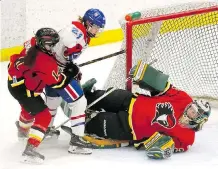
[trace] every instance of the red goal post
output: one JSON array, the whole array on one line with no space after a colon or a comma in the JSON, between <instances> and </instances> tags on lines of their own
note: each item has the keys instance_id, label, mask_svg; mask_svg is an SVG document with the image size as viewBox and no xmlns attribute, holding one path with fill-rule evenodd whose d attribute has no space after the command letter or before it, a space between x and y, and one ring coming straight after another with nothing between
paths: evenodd
<instances>
[{"instance_id":1,"label":"red goal post","mask_svg":"<svg viewBox=\"0 0 218 169\"><path fill-rule=\"evenodd\" d=\"M106 83L107 87L116 85L120 88L132 89L132 85L131 80L128 80L125 86L122 85L128 77L129 70L136 64L137 60L141 59L149 63L153 61L151 60L157 59L153 66L170 75L170 82L189 93L193 96L198 97L202 97L218 99L218 5L214 2L209 2L205 3L191 3L148 10L140 11L141 17L138 19L130 21L126 21L124 16L120 21L120 23L124 33L124 40L121 48L127 51L124 55L118 57Z\"/></svg>"}]
</instances>

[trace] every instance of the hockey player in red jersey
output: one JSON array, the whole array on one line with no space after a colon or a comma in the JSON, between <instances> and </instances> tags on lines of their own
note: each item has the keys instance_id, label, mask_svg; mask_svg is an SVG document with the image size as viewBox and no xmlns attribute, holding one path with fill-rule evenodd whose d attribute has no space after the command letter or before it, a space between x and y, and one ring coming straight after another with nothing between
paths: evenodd
<instances>
[{"instance_id":1,"label":"hockey player in red jersey","mask_svg":"<svg viewBox=\"0 0 218 169\"><path fill-rule=\"evenodd\" d=\"M92 8L87 10L83 16L79 18L79 21L74 21L69 25L65 27L59 31L60 40L54 48L55 55L59 65L59 70L62 71L66 65L72 62L76 63L75 62L76 60L88 46L91 38L97 38L104 28L106 23L105 16L101 10ZM57 113L57 108L60 106L62 99L58 93L51 87L47 86L45 89L46 95L46 103L49 109L52 116L51 124L50 122L49 127L49 137L55 134L58 135L60 131L55 130L53 125L54 119ZM78 107L81 104L72 105L73 112L79 111L80 112L85 111ZM79 133L77 128L81 128L83 131L85 126L81 125L76 128L72 127L72 133ZM71 125L74 126L75 124L75 118L73 118L74 114L72 114L71 121ZM77 101L80 102L84 102L85 97L84 97ZM78 76L78 80L81 80L81 71ZM85 116L80 118L85 120ZM69 151L73 153L70 148Z\"/></svg>"},{"instance_id":2,"label":"hockey player in red jersey","mask_svg":"<svg viewBox=\"0 0 218 169\"><path fill-rule=\"evenodd\" d=\"M47 85L57 90L64 100L70 104L75 104L77 100L83 97L83 91L76 79L80 70L76 65L72 64L65 68L62 73L58 72L58 67L53 52L53 48L60 38L57 32L51 28L41 28L36 33L35 37L30 41L25 43L25 48L20 54L12 55L10 59L10 63L8 67L8 73L9 77L8 82L8 88L11 94L19 103L22 109L19 120L16 124L18 128L18 137L23 138L28 137L27 145L22 155L24 157L24 161L31 162L41 162L44 160L44 156L39 153L35 150L39 145L43 139L48 126L51 120L51 115L46 104L40 95L45 87ZM81 147L80 149L86 148L87 153L91 152L90 146L84 142L80 142ZM75 134L73 142L77 144L79 137ZM84 112L76 112L80 116L84 116ZM79 106L86 108L86 102L85 102ZM84 122L80 120L75 120L76 124Z\"/></svg>"},{"instance_id":3,"label":"hockey player in red jersey","mask_svg":"<svg viewBox=\"0 0 218 169\"><path fill-rule=\"evenodd\" d=\"M92 107L91 110L96 110L100 111L96 116L88 120L86 126L86 132L89 134L94 134L100 137L108 138L116 140L131 140L137 148L144 147L147 153L148 157L158 159L167 158L171 156L173 152L182 152L186 151L193 145L195 138L195 132L201 130L203 125L208 119L211 109L209 103L201 100L194 100L184 91L178 89L168 82L168 76L146 64L140 63L136 68L135 66L131 75L134 82L140 86L140 88L148 90L151 94L150 96L142 94L135 95L128 91L119 89L113 92L101 100ZM105 91L99 90L85 95L90 103L91 102L105 93Z\"/></svg>"}]
</instances>

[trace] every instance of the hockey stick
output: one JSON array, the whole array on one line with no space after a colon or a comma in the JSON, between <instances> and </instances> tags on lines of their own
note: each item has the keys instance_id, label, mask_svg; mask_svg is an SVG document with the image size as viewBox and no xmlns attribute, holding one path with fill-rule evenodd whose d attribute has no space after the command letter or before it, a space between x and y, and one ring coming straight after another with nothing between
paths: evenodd
<instances>
[{"instance_id":1,"label":"hockey stick","mask_svg":"<svg viewBox=\"0 0 218 169\"><path fill-rule=\"evenodd\" d=\"M91 103L86 107L86 111L88 109L98 102L105 97L111 93L115 90L116 90L116 88L112 88L112 89L108 91L101 96L97 99ZM60 127L65 124L69 121L70 121L71 118L68 118L68 119L53 129L56 130Z\"/></svg>"},{"instance_id":2,"label":"hockey stick","mask_svg":"<svg viewBox=\"0 0 218 169\"><path fill-rule=\"evenodd\" d=\"M118 55L121 54L125 53L125 50L121 50L121 51L110 54L99 58L88 61L80 64L77 66L81 67L94 63L99 61L113 57Z\"/></svg>"}]
</instances>

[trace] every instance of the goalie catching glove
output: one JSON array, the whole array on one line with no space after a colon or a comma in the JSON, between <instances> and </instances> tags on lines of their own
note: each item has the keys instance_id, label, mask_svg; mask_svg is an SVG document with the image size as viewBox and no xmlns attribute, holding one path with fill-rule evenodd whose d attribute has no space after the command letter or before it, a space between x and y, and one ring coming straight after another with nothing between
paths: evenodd
<instances>
[{"instance_id":1,"label":"goalie catching glove","mask_svg":"<svg viewBox=\"0 0 218 169\"><path fill-rule=\"evenodd\" d=\"M149 158L156 159L165 159L171 157L174 151L174 143L173 139L169 136L164 135L159 133L160 132L155 132L150 138L143 142L144 148L145 146L146 153Z\"/></svg>"}]
</instances>

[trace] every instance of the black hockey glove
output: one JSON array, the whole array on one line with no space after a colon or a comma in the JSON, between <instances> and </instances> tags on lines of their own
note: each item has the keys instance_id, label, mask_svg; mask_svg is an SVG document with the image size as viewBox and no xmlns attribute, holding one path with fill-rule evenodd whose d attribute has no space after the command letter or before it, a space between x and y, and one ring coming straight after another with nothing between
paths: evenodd
<instances>
[{"instance_id":1,"label":"black hockey glove","mask_svg":"<svg viewBox=\"0 0 218 169\"><path fill-rule=\"evenodd\" d=\"M71 77L79 81L81 80L82 73L80 71L79 67L75 64L71 62L67 63L64 69L64 71L63 71L66 76Z\"/></svg>"}]
</instances>

